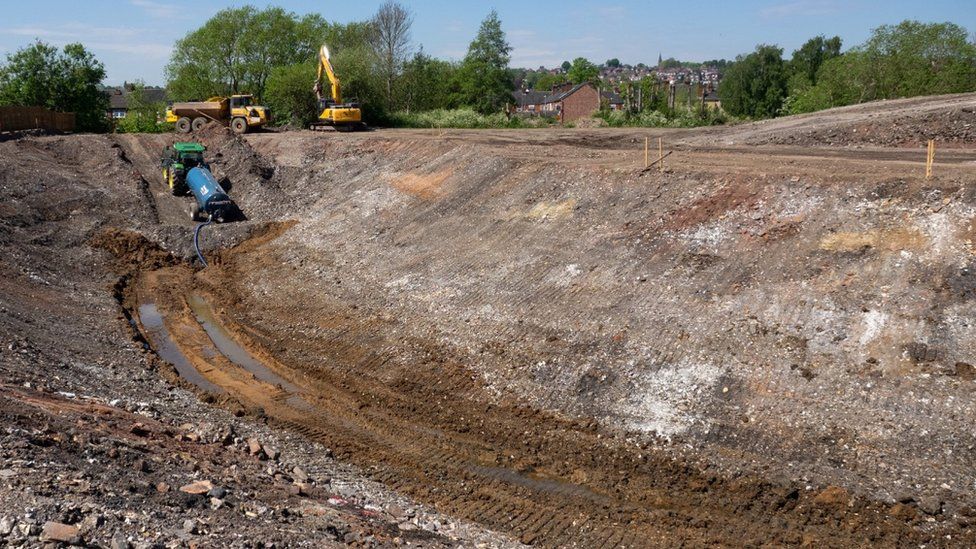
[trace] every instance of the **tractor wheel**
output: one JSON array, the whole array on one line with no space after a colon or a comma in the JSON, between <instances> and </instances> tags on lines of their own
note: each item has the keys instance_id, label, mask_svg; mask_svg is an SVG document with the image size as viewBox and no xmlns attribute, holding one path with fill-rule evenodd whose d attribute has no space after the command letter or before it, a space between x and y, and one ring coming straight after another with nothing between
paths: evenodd
<instances>
[{"instance_id":1,"label":"tractor wheel","mask_svg":"<svg viewBox=\"0 0 976 549\"><path fill-rule=\"evenodd\" d=\"M201 130L207 122L207 119L203 117L197 117L192 120L192 130L195 132Z\"/></svg>"},{"instance_id":2,"label":"tractor wheel","mask_svg":"<svg viewBox=\"0 0 976 549\"><path fill-rule=\"evenodd\" d=\"M181 187L180 182L174 179L175 180L169 181L171 192L174 196L180 196L185 193L183 193Z\"/></svg>"},{"instance_id":3,"label":"tractor wheel","mask_svg":"<svg viewBox=\"0 0 976 549\"><path fill-rule=\"evenodd\" d=\"M231 123L231 127L234 132L238 134L243 134L247 132L248 128L246 120L243 118L234 118Z\"/></svg>"},{"instance_id":4,"label":"tractor wheel","mask_svg":"<svg viewBox=\"0 0 976 549\"><path fill-rule=\"evenodd\" d=\"M181 133L188 133L192 130L191 120L187 117L182 117L178 119L176 125L176 129Z\"/></svg>"}]
</instances>

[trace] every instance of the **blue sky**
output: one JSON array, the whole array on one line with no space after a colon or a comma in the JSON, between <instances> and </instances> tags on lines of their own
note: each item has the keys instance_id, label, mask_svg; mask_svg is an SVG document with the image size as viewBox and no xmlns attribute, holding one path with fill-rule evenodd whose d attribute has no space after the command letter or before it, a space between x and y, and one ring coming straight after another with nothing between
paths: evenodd
<instances>
[{"instance_id":1,"label":"blue sky","mask_svg":"<svg viewBox=\"0 0 976 549\"><path fill-rule=\"evenodd\" d=\"M625 63L655 63L659 52L665 56L694 61L731 57L752 50L757 43L773 43L785 48L787 56L807 39L818 34L841 35L845 48L865 41L873 27L912 18L928 22L952 21L976 33L976 0L756 0L728 1L688 0L681 2L541 0L496 0L492 2L466 2L458 0L400 1L414 13L413 40L429 53L442 58L462 58L483 17L493 7L497 9L512 48L512 66L550 66L581 56L598 63L615 56ZM38 38L58 46L75 40L84 43L106 64L109 84L140 79L150 84L161 84L172 44L221 8L248 3L214 0L39 0L4 3L4 16L0 21L0 54L8 54ZM367 19L382 1L283 0L271 3L297 13L319 12L330 20L344 22ZM263 8L266 2L251 2Z\"/></svg>"}]
</instances>

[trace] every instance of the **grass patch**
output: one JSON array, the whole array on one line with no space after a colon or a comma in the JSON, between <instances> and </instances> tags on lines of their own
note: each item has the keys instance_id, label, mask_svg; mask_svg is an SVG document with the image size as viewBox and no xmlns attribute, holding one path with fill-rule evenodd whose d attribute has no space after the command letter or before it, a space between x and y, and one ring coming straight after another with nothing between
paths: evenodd
<instances>
[{"instance_id":1,"label":"grass patch","mask_svg":"<svg viewBox=\"0 0 976 549\"><path fill-rule=\"evenodd\" d=\"M502 113L484 115L473 110L461 108L462 109L439 109L421 112L398 112L389 116L387 122L391 127L414 128L437 128L482 129L526 128L547 127L553 123L551 119L536 117L523 117L515 116L509 117Z\"/></svg>"}]
</instances>

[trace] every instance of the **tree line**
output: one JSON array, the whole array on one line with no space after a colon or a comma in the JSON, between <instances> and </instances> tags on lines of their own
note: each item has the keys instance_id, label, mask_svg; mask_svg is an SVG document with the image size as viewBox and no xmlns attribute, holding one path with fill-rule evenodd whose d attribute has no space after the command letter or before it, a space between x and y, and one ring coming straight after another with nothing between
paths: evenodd
<instances>
[{"instance_id":1,"label":"tree line","mask_svg":"<svg viewBox=\"0 0 976 549\"><path fill-rule=\"evenodd\" d=\"M797 114L876 100L928 95L976 91L976 44L969 40L967 29L952 23L923 23L916 21L904 21L896 25L884 25L874 30L866 42L843 52L841 38L818 36L807 41L786 60L780 47L762 44L754 52L740 56L727 68L719 89L723 108L733 115L751 118L767 118L788 114Z\"/></svg>"},{"instance_id":2,"label":"tree line","mask_svg":"<svg viewBox=\"0 0 976 549\"><path fill-rule=\"evenodd\" d=\"M299 15L274 7L261 10L250 6L222 10L176 43L167 70L167 87L173 99L184 100L236 93L251 93L269 106L277 118L305 126L320 113L312 89L318 62L317 52L322 44L328 44L333 64L340 79L345 100L358 99L368 121L383 123L395 112L467 107L486 114L500 111L511 97L513 86L508 71L510 48L495 10L484 19L463 60L457 63L436 59L414 46L411 35L412 13L395 1L384 3L370 20L345 24L331 23L318 14Z\"/></svg>"},{"instance_id":3,"label":"tree line","mask_svg":"<svg viewBox=\"0 0 976 549\"><path fill-rule=\"evenodd\" d=\"M500 115L511 101L516 81L542 91L564 82L599 82L600 67L582 57L562 63L563 75L510 69L510 49L499 16L493 9L482 22L463 59L456 62L434 58L413 42L411 31L413 16L407 8L392 0L382 5L371 19L343 24L328 21L318 14L297 15L276 6L260 9L250 6L222 10L176 42L166 72L168 95L173 101L249 92L271 108L277 121L304 127L321 112L312 89L319 46L328 44L347 100L358 99L368 123L409 125L418 113L462 111L470 114L454 117L463 124L486 122L480 115ZM704 63L725 67L719 92L725 112L740 118L763 118L807 112L873 100L976 90L976 47L965 29L955 24L906 21L877 28L866 42L843 52L840 37L814 36L785 60L782 47L762 44L731 62L717 60ZM29 105L74 112L80 130L102 131L111 127L105 115L109 102L99 85L105 77L105 67L80 43L59 48L37 41L9 55L0 68L0 105ZM619 90L629 108L614 114L613 123L642 125L722 123L723 115L694 108L692 97L676 99L688 112L676 112L653 77L619 84ZM155 116L163 105L149 103L138 88L129 97L130 116L119 123L128 131L148 131L156 127ZM687 64L668 58L662 65L683 66ZM608 59L604 66L621 67L619 59Z\"/></svg>"}]
</instances>

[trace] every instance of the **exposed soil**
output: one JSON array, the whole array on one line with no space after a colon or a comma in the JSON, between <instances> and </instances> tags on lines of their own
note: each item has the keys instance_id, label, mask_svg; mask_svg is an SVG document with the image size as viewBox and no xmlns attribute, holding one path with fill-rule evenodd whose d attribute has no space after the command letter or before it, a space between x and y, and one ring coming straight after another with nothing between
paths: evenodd
<instances>
[{"instance_id":1,"label":"exposed soil","mask_svg":"<svg viewBox=\"0 0 976 549\"><path fill-rule=\"evenodd\" d=\"M973 102L973 96L950 96L777 121L779 130L754 126L686 131L377 131L360 134L270 133L238 137L212 127L202 134L215 170L248 220L205 229L206 269L195 262L186 199L169 195L157 172L159 152L176 136L27 137L0 143L0 249L8 259L0 273L0 412L5 422L0 484L0 539L14 545L37 543L48 520L77 528L84 541L99 544L276 544L630 546L967 546L976 543L973 459L974 385L972 238L976 208L969 134L945 134L955 148L937 156L936 177L926 181L917 135L892 130L890 123ZM822 137L866 117L885 146L856 149L832 147ZM643 170L645 137L676 151L658 168ZM176 488L202 479L225 491L192 497ZM745 145L783 141L789 135L805 135L802 146ZM951 117L922 137L957 130Z\"/></svg>"},{"instance_id":2,"label":"exposed soil","mask_svg":"<svg viewBox=\"0 0 976 549\"><path fill-rule=\"evenodd\" d=\"M928 140L936 140L940 147L958 148L976 146L976 94L969 93L873 102L804 115L787 117L740 126L725 133L713 133L708 137L718 137L726 143L799 145L820 147L855 146L925 147Z\"/></svg>"}]
</instances>

